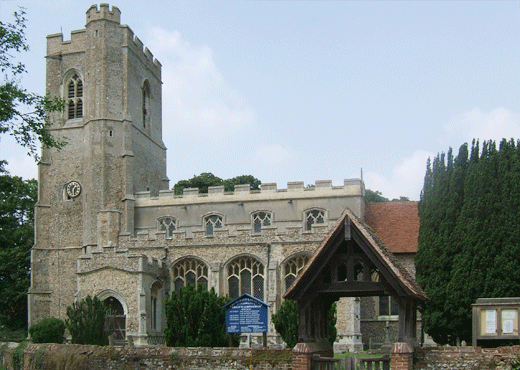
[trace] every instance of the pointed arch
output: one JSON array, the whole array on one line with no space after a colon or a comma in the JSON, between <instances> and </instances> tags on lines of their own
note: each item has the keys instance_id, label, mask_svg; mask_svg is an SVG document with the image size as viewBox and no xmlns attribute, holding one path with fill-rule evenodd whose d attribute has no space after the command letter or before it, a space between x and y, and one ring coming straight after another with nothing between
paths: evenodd
<instances>
[{"instance_id":1,"label":"pointed arch","mask_svg":"<svg viewBox=\"0 0 520 370\"><path fill-rule=\"evenodd\" d=\"M209 283L209 266L206 262L199 258L194 256L186 256L174 262L170 269L171 273L172 289L176 291L189 284L196 286L196 287L200 285L208 289Z\"/></svg>"},{"instance_id":2,"label":"pointed arch","mask_svg":"<svg viewBox=\"0 0 520 370\"><path fill-rule=\"evenodd\" d=\"M62 84L62 95L66 102L65 119L70 120L83 118L84 106L84 79L78 70L74 69L70 69L64 74L64 78Z\"/></svg>"},{"instance_id":3,"label":"pointed arch","mask_svg":"<svg viewBox=\"0 0 520 370\"><path fill-rule=\"evenodd\" d=\"M148 80L144 80L142 88L142 127L145 128L149 127L150 119L150 114L151 112L150 107L151 93L150 84Z\"/></svg>"},{"instance_id":4,"label":"pointed arch","mask_svg":"<svg viewBox=\"0 0 520 370\"><path fill-rule=\"evenodd\" d=\"M284 284L284 289L283 291L287 290L294 281L298 275L303 269L309 261L312 254L311 252L299 252L294 254L293 254L284 260L281 264L281 278Z\"/></svg>"},{"instance_id":5,"label":"pointed arch","mask_svg":"<svg viewBox=\"0 0 520 370\"><path fill-rule=\"evenodd\" d=\"M249 254L245 254L232 257L225 265L227 287L227 291L230 297L234 299L245 293L247 293L261 300L265 300L264 296L265 292L266 272L265 263L257 257Z\"/></svg>"},{"instance_id":6,"label":"pointed arch","mask_svg":"<svg viewBox=\"0 0 520 370\"><path fill-rule=\"evenodd\" d=\"M312 231L312 225L317 224L315 225L325 224L328 216L327 214L327 210L322 208L313 207L308 209L304 210L303 215L303 231Z\"/></svg>"}]
</instances>

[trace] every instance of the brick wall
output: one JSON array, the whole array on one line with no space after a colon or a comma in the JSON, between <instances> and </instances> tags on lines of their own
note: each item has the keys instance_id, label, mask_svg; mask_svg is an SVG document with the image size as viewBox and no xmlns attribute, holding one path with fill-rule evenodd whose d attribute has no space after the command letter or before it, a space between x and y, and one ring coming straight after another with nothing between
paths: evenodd
<instances>
[{"instance_id":1,"label":"brick wall","mask_svg":"<svg viewBox=\"0 0 520 370\"><path fill-rule=\"evenodd\" d=\"M292 366L292 350L257 349L219 348L182 348L160 347L137 347L127 346L123 348L92 346L49 344L29 344L24 353L24 370L95 370L118 369L176 369L189 370L212 369L221 370L250 368L256 370L290 370ZM2 364L6 369L12 369L12 348L5 348L3 353Z\"/></svg>"}]
</instances>

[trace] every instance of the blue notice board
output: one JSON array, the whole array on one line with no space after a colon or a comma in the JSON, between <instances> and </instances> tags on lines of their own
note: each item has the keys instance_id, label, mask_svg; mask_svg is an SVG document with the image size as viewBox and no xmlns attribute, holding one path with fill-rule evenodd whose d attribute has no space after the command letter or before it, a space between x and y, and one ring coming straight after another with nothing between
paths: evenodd
<instances>
[{"instance_id":1,"label":"blue notice board","mask_svg":"<svg viewBox=\"0 0 520 370\"><path fill-rule=\"evenodd\" d=\"M268 304L246 293L222 307L226 309L226 333L264 333L268 331L267 318L267 312Z\"/></svg>"}]
</instances>

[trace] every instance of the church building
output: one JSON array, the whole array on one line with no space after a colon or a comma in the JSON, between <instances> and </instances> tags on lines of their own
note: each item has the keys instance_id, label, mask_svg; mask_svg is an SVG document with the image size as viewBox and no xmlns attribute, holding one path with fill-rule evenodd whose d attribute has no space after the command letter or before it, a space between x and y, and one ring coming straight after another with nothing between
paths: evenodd
<instances>
[{"instance_id":1,"label":"church building","mask_svg":"<svg viewBox=\"0 0 520 370\"><path fill-rule=\"evenodd\" d=\"M263 183L260 190L251 190L249 185L237 185L233 192L225 192L222 186L210 187L207 194L200 194L198 188L185 189L182 195L173 195L166 172L166 148L162 139L162 118L161 65L127 26L120 23L120 9L103 4L87 9L85 28L71 32L70 40L64 40L62 34L47 35L46 93L52 96L61 96L67 102L65 111L51 115L53 136L66 138L68 143L60 150L44 147L38 167L38 201L35 214L35 242L31 256L31 284L29 292L29 326L48 316L66 318L66 307L88 295L99 297L110 309L114 335L122 340L131 338L137 345L164 344L164 303L171 292L189 284L215 289L217 293L235 298L246 292L269 304L269 326L268 341L270 346L284 345L270 319L281 303L285 292L346 208L375 232L411 275L415 275L413 257L417 249L418 218L416 202L366 204L364 182L360 179L346 179L341 186L333 186L330 180L315 181L315 187L304 187L304 182L290 182L282 189L274 183ZM390 296L362 298L341 298L338 304L338 335L335 345L337 351L356 350L393 341L397 315L396 306ZM260 345L261 333L242 336L241 347Z\"/></svg>"}]
</instances>

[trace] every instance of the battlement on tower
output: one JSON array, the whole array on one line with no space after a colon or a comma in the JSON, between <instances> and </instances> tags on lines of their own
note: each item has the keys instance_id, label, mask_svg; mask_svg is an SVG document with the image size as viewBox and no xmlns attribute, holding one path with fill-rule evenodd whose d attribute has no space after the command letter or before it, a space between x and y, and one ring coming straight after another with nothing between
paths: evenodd
<instances>
[{"instance_id":1,"label":"battlement on tower","mask_svg":"<svg viewBox=\"0 0 520 370\"><path fill-rule=\"evenodd\" d=\"M150 69L156 76L160 81L161 77L161 63L156 59L148 48L143 45L142 41L138 37L134 35L133 31L126 25L120 26L126 29L126 45L123 45L129 47L137 57L147 64Z\"/></svg>"},{"instance_id":2,"label":"battlement on tower","mask_svg":"<svg viewBox=\"0 0 520 370\"><path fill-rule=\"evenodd\" d=\"M161 63L155 58L151 52L133 32L128 25L120 25L121 11L114 5L111 10L108 4L102 2L98 9L97 5L92 5L87 12L87 28L85 29L71 31L70 40L64 40L62 33L51 34L47 36L47 58L57 58L67 54L85 52L88 44L88 38L94 39L100 35L103 37L115 37L115 35L106 35L94 25L88 26L91 22L103 20L112 22L117 24L121 35L121 47L128 47L138 59L145 63L159 80L161 79ZM93 29L90 31L86 30Z\"/></svg>"},{"instance_id":3,"label":"battlement on tower","mask_svg":"<svg viewBox=\"0 0 520 370\"><path fill-rule=\"evenodd\" d=\"M101 3L98 10L97 5L93 5L88 9L86 13L87 19L87 24L93 21L100 20L108 20L116 23L120 23L121 13L118 7L114 6L113 5L111 10L108 3Z\"/></svg>"}]
</instances>

